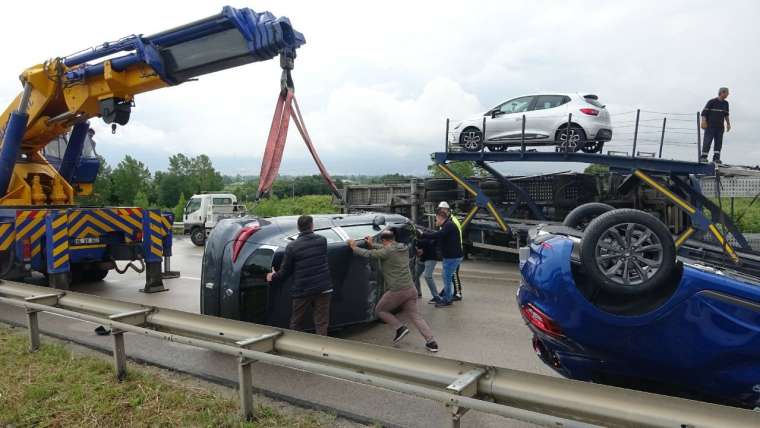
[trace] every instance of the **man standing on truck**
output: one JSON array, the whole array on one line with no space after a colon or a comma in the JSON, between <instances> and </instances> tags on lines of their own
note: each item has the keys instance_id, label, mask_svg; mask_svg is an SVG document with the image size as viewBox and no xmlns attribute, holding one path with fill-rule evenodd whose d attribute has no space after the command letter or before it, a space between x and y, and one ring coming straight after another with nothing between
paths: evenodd
<instances>
[{"instance_id":1,"label":"man standing on truck","mask_svg":"<svg viewBox=\"0 0 760 428\"><path fill-rule=\"evenodd\" d=\"M360 256L379 260L381 270L386 291L376 305L375 310L377 316L396 330L393 344L400 342L409 333L409 329L391 312L401 308L401 313L411 320L425 340L425 348L431 352L437 352L439 348L429 326L419 313L417 307L417 292L412 279L409 267L409 248L404 244L396 241L394 232L388 228L380 233L381 248L374 248L371 236L365 238L367 249L359 248L354 240L348 240L348 244L355 254Z\"/></svg>"},{"instance_id":2,"label":"man standing on truck","mask_svg":"<svg viewBox=\"0 0 760 428\"><path fill-rule=\"evenodd\" d=\"M332 286L328 264L326 239L322 236L313 233L313 217L306 215L301 215L296 222L299 232L298 238L288 244L279 270L267 274L267 281L273 283L281 282L291 275L294 276L290 290L292 298L292 310L290 324L290 330L301 330L303 319L308 308L312 308L316 333L320 335L327 335L329 323Z\"/></svg>"},{"instance_id":3,"label":"man standing on truck","mask_svg":"<svg viewBox=\"0 0 760 428\"><path fill-rule=\"evenodd\" d=\"M713 158L713 162L717 164L721 164L720 154L722 147L724 128L725 121L725 132L729 132L731 128L729 117L729 104L726 100L729 94L729 89L722 86L719 90L718 97L709 100L705 106L701 113L701 127L704 131L704 137L700 162L707 162L708 156L713 139L715 143Z\"/></svg>"}]
</instances>

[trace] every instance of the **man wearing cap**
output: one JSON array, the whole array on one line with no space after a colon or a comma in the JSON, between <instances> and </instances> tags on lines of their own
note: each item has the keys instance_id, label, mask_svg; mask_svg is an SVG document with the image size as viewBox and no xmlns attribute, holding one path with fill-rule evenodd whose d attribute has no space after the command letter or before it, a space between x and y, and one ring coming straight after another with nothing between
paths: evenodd
<instances>
[{"instance_id":1,"label":"man wearing cap","mask_svg":"<svg viewBox=\"0 0 760 428\"><path fill-rule=\"evenodd\" d=\"M451 211L449 204L445 201L441 201L438 206L437 210L444 213L458 229L460 238L460 243L462 244L462 248L464 251L463 242L463 229L459 220ZM462 300L462 285L459 273L461 264L457 266L457 267L452 279L454 292L453 301L458 301Z\"/></svg>"},{"instance_id":2,"label":"man wearing cap","mask_svg":"<svg viewBox=\"0 0 760 428\"><path fill-rule=\"evenodd\" d=\"M442 278L444 286L443 294L440 300L434 307L439 308L450 306L453 300L454 294L452 284L452 280L457 268L463 259L463 255L460 231L455 224L450 216L446 215L446 210L439 209L436 215L436 224L440 229L434 232L426 232L422 234L423 238L437 240L440 245L442 256Z\"/></svg>"}]
</instances>

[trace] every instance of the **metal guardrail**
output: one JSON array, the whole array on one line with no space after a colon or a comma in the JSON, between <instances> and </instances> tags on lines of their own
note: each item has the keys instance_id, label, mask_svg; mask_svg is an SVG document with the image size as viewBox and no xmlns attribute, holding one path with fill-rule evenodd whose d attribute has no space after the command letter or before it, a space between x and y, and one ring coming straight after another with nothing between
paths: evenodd
<instances>
[{"instance_id":1,"label":"metal guardrail","mask_svg":"<svg viewBox=\"0 0 760 428\"><path fill-rule=\"evenodd\" d=\"M253 410L250 362L256 361L305 371L418 396L440 402L450 410L450 425L458 428L462 414L471 409L546 426L581 427L591 424L612 427L757 427L760 416L757 412L625 389L534 374L504 368L492 367L350 341L162 308L145 306L88 295L4 281L0 285L0 303L25 308L27 312L31 351L39 347L39 312L47 312L107 326L112 329L114 364L119 378L126 374L126 356L123 334L127 332L203 348L237 357L242 416L251 417Z\"/></svg>"}]
</instances>

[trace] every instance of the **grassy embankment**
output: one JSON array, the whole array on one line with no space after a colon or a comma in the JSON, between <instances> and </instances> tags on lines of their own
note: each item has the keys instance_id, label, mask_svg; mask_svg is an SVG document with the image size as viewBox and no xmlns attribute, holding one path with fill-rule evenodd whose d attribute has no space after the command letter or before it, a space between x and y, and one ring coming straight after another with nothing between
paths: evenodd
<instances>
[{"instance_id":1,"label":"grassy embankment","mask_svg":"<svg viewBox=\"0 0 760 428\"><path fill-rule=\"evenodd\" d=\"M88 356L76 356L59 344L43 344L39 352L27 353L26 331L0 326L0 426L29 427L87 426L92 427L152 426L171 427L318 427L331 424L335 418L324 413L308 412L304 415L286 414L267 406L257 406L254 422L244 422L238 416L238 402L233 398L179 381L163 375L131 366L126 381L116 382L111 364L106 360Z\"/></svg>"}]
</instances>

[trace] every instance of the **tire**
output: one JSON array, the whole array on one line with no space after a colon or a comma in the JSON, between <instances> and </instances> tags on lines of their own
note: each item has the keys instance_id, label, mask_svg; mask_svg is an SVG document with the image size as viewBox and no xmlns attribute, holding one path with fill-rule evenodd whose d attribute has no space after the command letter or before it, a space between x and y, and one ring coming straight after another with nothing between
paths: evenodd
<instances>
[{"instance_id":1,"label":"tire","mask_svg":"<svg viewBox=\"0 0 760 428\"><path fill-rule=\"evenodd\" d=\"M96 282L101 281L108 275L109 271L108 269L104 269L78 264L73 264L71 267L71 283L74 284Z\"/></svg>"},{"instance_id":2,"label":"tire","mask_svg":"<svg viewBox=\"0 0 760 428\"><path fill-rule=\"evenodd\" d=\"M436 178L434 179L429 179L424 182L425 189L428 191L445 190L453 190L457 188L457 183L453 179L445 178Z\"/></svg>"},{"instance_id":3,"label":"tire","mask_svg":"<svg viewBox=\"0 0 760 428\"><path fill-rule=\"evenodd\" d=\"M591 221L585 231L581 244L581 261L586 273L593 282L606 291L618 295L637 296L666 285L676 269L676 252L672 236L666 225L650 214L635 209L617 209L605 213Z\"/></svg>"},{"instance_id":4,"label":"tire","mask_svg":"<svg viewBox=\"0 0 760 428\"><path fill-rule=\"evenodd\" d=\"M489 145L488 147L489 151L494 152L503 152L507 150L508 146L506 145L501 144L498 144L494 145Z\"/></svg>"},{"instance_id":5,"label":"tire","mask_svg":"<svg viewBox=\"0 0 760 428\"><path fill-rule=\"evenodd\" d=\"M567 125L562 126L556 133L555 136L556 145L563 151L576 152L586 145L586 134L582 127L572 123L569 128L570 130L570 144L566 143L567 137Z\"/></svg>"},{"instance_id":6,"label":"tire","mask_svg":"<svg viewBox=\"0 0 760 428\"><path fill-rule=\"evenodd\" d=\"M190 238L193 244L200 247L204 247L206 238L205 231L201 228L197 227L192 229L190 233Z\"/></svg>"},{"instance_id":7,"label":"tire","mask_svg":"<svg viewBox=\"0 0 760 428\"><path fill-rule=\"evenodd\" d=\"M434 202L447 201L447 202L459 199L459 190L438 190L434 191L425 191L425 202Z\"/></svg>"},{"instance_id":8,"label":"tire","mask_svg":"<svg viewBox=\"0 0 760 428\"><path fill-rule=\"evenodd\" d=\"M563 221L563 225L572 228L580 230L584 230L593 219L605 213L616 209L612 206L607 204L595 202L583 204L569 212Z\"/></svg>"},{"instance_id":9,"label":"tire","mask_svg":"<svg viewBox=\"0 0 760 428\"><path fill-rule=\"evenodd\" d=\"M586 141L584 145L580 149L585 153L602 153L604 144L604 142L600 141Z\"/></svg>"},{"instance_id":10,"label":"tire","mask_svg":"<svg viewBox=\"0 0 760 428\"><path fill-rule=\"evenodd\" d=\"M470 152L477 152L482 150L483 146L483 135L480 129L473 127L467 127L460 133L459 140L459 144L463 147L465 151Z\"/></svg>"}]
</instances>

